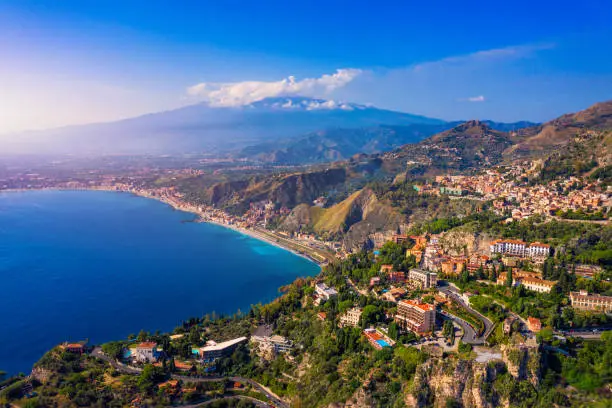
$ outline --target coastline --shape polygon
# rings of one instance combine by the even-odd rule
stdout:
[[[198,207],[174,201],[166,198],[145,193],[145,192],[134,190],[123,190],[110,187],[78,188],[70,188],[54,187],[52,188],[30,189],[12,189],[0,190],[0,193],[5,192],[13,193],[16,192],[41,191],[99,191],[131,194],[138,197],[156,200],[165,204],[176,210],[194,214],[197,218],[194,222],[208,223],[229,229],[241,234],[279,248],[301,257],[317,265],[321,270],[328,260],[321,260],[292,248],[282,244],[281,240],[276,240],[252,229],[241,227],[237,225],[220,222],[205,216]]]

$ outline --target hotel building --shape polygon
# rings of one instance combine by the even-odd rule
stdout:
[[[435,322],[435,309],[433,305],[413,300],[402,300],[398,302],[397,312],[395,319],[399,326],[406,330],[410,330],[420,334],[434,331]]]
[[[424,270],[420,269],[411,269],[408,273],[408,280],[410,285],[418,287],[425,289],[433,288],[437,286],[437,273]]]
[[[572,307],[582,310],[587,310],[605,312],[607,313],[612,312],[612,296],[604,296],[596,294],[590,294],[586,291],[582,291],[578,292],[570,292],[570,299]]]

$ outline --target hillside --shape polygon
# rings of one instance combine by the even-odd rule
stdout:
[[[320,208],[303,204],[293,209],[280,226],[280,229],[290,232],[305,231],[312,231],[322,236],[337,237],[343,237],[344,246],[348,248],[358,248],[367,240],[369,235],[375,232],[397,229],[403,222],[405,218],[398,211],[379,199],[371,189],[367,188],[356,191],[344,200],[328,208]]]
[[[504,151],[513,145],[510,135],[505,132],[494,130],[485,123],[480,121],[469,121],[458,125],[449,130],[437,134],[416,144],[408,144],[394,151],[382,155],[384,166],[389,172],[399,173],[411,169],[421,173],[429,173],[453,171],[460,171],[497,164],[502,160]]]
[[[335,186],[343,184],[347,179],[345,168],[335,168],[301,173],[279,175],[257,176],[236,180],[219,182],[202,190],[187,190],[193,199],[221,208],[233,213],[242,214],[249,208],[250,203],[265,201],[270,201],[280,206],[292,208],[302,203],[309,203]]]
[[[541,182],[548,182],[559,178],[564,179],[571,176],[587,176],[593,179],[600,179],[608,184],[612,181],[612,175],[609,173],[612,168],[612,131],[581,130],[573,139],[543,159],[541,167],[537,179]]]
[[[344,160],[358,153],[371,154],[389,151],[409,143],[416,143],[432,135],[460,126],[461,122],[432,123],[421,123],[404,126],[390,126],[384,125],[373,127],[350,129],[343,128],[322,130],[310,133],[302,136],[250,146],[235,154],[236,157],[241,157],[259,161],[283,164],[303,164]],[[490,121],[481,122],[494,130],[504,131],[520,129],[536,125],[529,122],[501,123]]]
[[[567,144],[578,134],[585,130],[597,130],[612,129],[612,101],[606,101],[594,105],[582,111],[575,113],[567,114],[538,126],[524,129],[513,133],[512,136],[514,142],[513,146],[504,152],[504,156],[510,159],[528,158],[542,156],[550,153],[558,147]]]

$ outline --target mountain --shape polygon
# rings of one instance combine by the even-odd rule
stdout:
[[[593,130],[597,130],[612,129],[612,101],[606,101],[594,105],[580,112],[563,115],[553,120],[540,125],[527,128],[514,132],[513,137],[516,144],[505,152],[505,156],[512,159],[521,158],[526,158],[542,156],[552,152],[560,146],[565,145],[573,139],[577,134],[586,129]]]
[[[243,149],[235,156],[249,159],[284,164],[300,164],[326,162],[346,159],[358,153],[374,154],[392,150],[406,144],[418,142],[430,136],[457,126],[461,126],[461,122],[432,123],[421,123],[404,126],[395,126],[383,125],[371,127],[345,129],[341,128],[321,130],[297,137],[258,144]],[[530,122],[502,123],[490,121],[481,122],[495,130],[505,131],[510,130],[516,130],[537,125]]]
[[[46,131],[26,132],[5,139],[0,146],[1,150],[6,153],[121,154],[166,154],[199,153],[217,154],[240,149],[255,144],[293,137],[324,129],[369,127],[383,125],[442,124],[443,121],[426,117],[380,109],[368,106],[317,99],[297,97],[288,98],[268,98],[245,106],[235,107],[212,107],[206,104],[198,104],[166,112],[156,113],[114,122],[59,128]]]
[[[305,135],[283,140],[254,145],[241,150],[236,156],[267,162],[286,164],[297,164],[326,162],[344,160],[358,153],[372,154],[387,151],[408,143],[416,142],[430,135],[447,128],[447,123],[440,124],[416,124],[405,126],[396,126],[382,125],[373,127],[324,129],[309,133]]]

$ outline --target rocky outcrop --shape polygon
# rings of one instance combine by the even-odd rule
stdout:
[[[443,359],[431,360],[419,367],[415,376],[411,392],[406,397],[405,404],[410,407],[423,407],[428,406],[445,407],[449,401],[458,403],[465,407],[491,408],[499,406],[500,398],[492,392],[490,385],[504,369],[504,364],[500,362],[486,363],[478,363],[467,360]]]
[[[541,355],[538,345],[533,342],[529,344],[523,344],[516,346],[502,346],[502,352],[503,360],[507,367],[510,374],[517,380],[528,380],[535,386],[539,385],[541,362],[540,363]]]
[[[489,235],[474,231],[469,226],[465,227],[456,228],[441,235],[439,239],[440,245],[444,251],[452,256],[468,256],[471,254],[476,253],[489,254],[489,246],[492,239]]]
[[[242,214],[249,208],[249,204],[253,202],[270,201],[278,206],[283,206],[291,208],[303,203],[309,203],[330,189],[346,181],[346,171],[342,168],[333,168],[325,170],[277,176],[260,176],[245,180],[238,180],[218,183],[207,189],[206,200],[210,204],[237,214]]]

